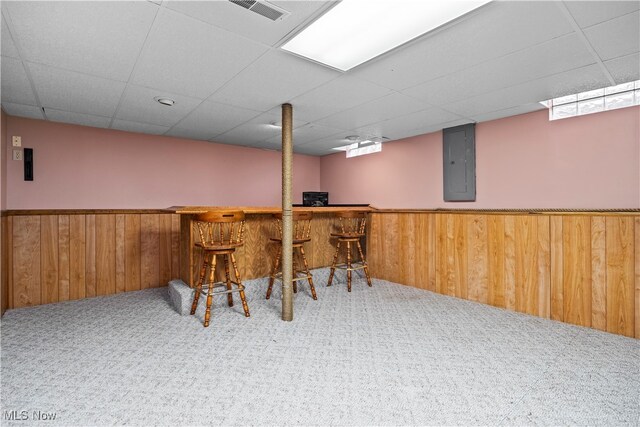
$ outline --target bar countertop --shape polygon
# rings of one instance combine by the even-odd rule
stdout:
[[[277,213],[282,211],[281,207],[240,207],[218,206],[174,206],[166,209],[166,212],[181,214],[194,214],[203,213],[208,211],[212,211],[229,210],[227,211],[239,210],[243,211],[247,214],[270,214]],[[326,207],[293,207],[294,211],[299,210],[312,211],[315,213],[332,213],[344,211],[360,211],[369,212],[375,210],[368,206],[330,206]]]

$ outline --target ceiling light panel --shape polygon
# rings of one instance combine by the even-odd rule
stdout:
[[[281,47],[283,49],[342,71],[346,71],[465,14],[489,2],[485,0],[440,2],[419,0],[344,0],[337,5]]]

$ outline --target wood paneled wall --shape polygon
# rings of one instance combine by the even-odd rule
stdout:
[[[181,252],[188,262],[188,240],[181,239],[181,217],[188,222],[189,215],[149,213],[99,213],[101,214],[13,215],[2,217],[3,234],[2,273],[3,292],[1,302],[4,308],[16,308],[132,291],[165,285],[172,279],[181,277]],[[246,221],[245,245],[237,251],[236,257],[243,280],[268,276],[273,262],[273,254],[276,246],[268,239],[275,234],[271,214],[249,214]],[[311,268],[331,265],[333,250],[329,237],[334,218],[333,214],[315,214],[312,224],[312,241],[304,247]]]
[[[632,337],[640,338],[640,216],[626,215],[477,214],[471,213],[372,213],[369,227],[368,260],[373,276],[379,278],[512,310]]]
[[[160,286],[179,275],[179,216],[172,214],[99,214],[21,215],[4,217],[7,268],[3,268],[3,274],[7,274],[6,280],[8,295],[7,308],[16,308],[118,293]]]

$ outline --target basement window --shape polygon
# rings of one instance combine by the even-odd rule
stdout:
[[[616,109],[640,105],[640,80],[613,86],[579,93],[565,96],[541,102],[541,104],[549,108],[549,120],[555,120]]]

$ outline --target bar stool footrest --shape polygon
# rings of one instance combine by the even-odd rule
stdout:
[[[345,270],[350,271],[360,270],[366,268],[368,264],[365,264],[358,262],[356,263],[352,263],[351,267],[350,268],[345,264],[338,264],[334,267],[337,269]]]
[[[228,294],[230,293],[244,291],[245,287],[244,285],[234,281],[230,281],[232,285],[236,285],[236,289],[227,290],[226,287],[226,282],[216,282],[212,284],[203,284],[202,287],[201,294],[206,296],[208,291],[209,286],[213,285],[213,289],[222,287],[226,288],[223,290],[217,290],[219,291],[213,290],[211,295],[217,295]]]

